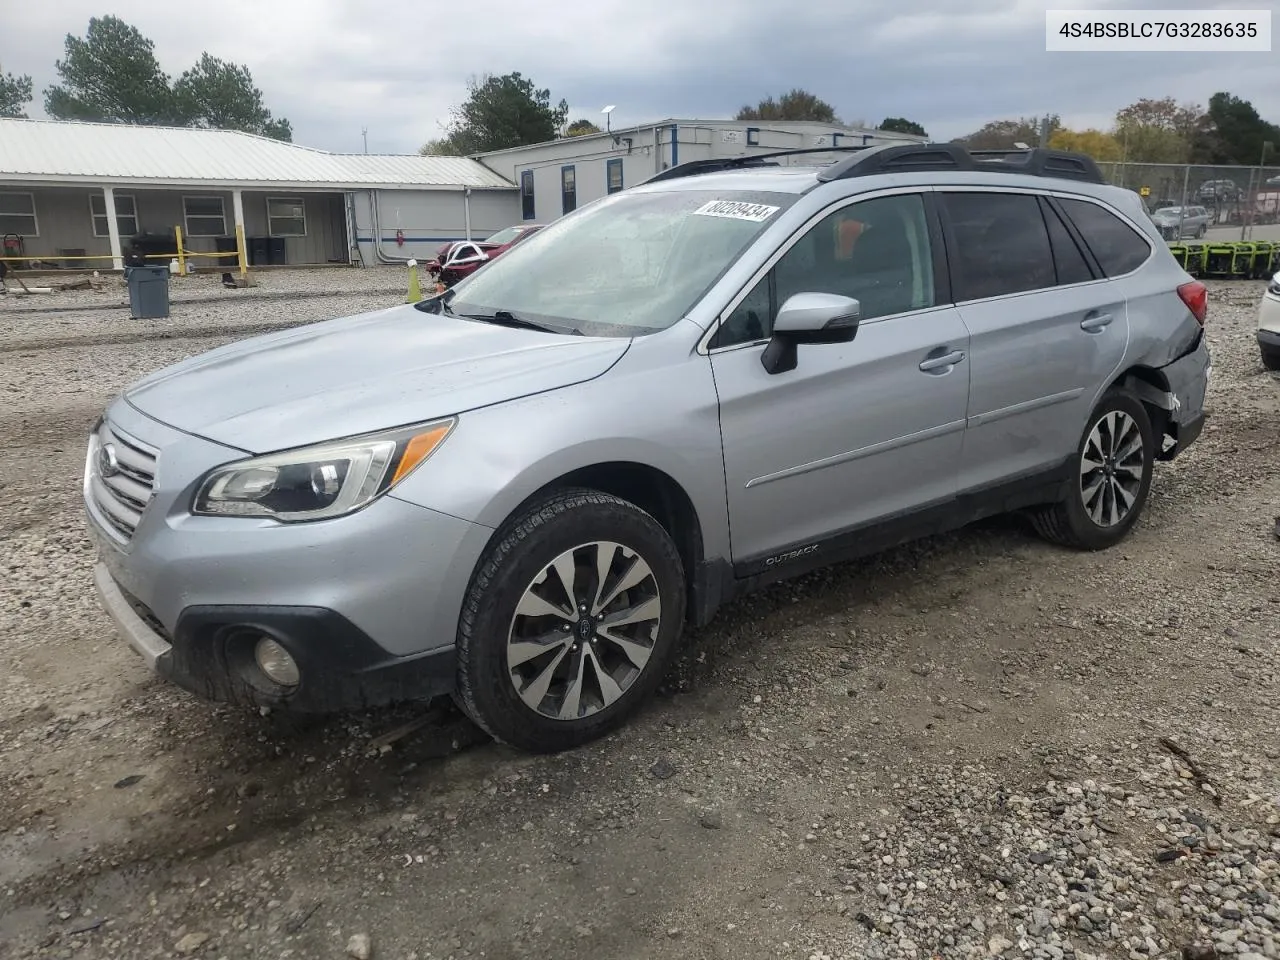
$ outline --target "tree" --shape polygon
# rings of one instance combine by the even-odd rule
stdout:
[[[809,92],[796,88],[781,95],[776,101],[770,96],[763,99],[754,107],[748,105],[741,108],[734,119],[741,121],[815,121],[835,124],[839,122],[832,106]]]
[[[566,137],[574,137],[588,135],[602,132],[600,128],[590,121],[584,118],[580,118],[570,123],[566,129]]]
[[[501,76],[486,75],[481,79],[472,78],[468,83],[469,94],[466,100],[452,111],[445,137],[427,144],[423,149],[448,155],[465,155],[553,140],[564,123],[568,112],[568,103],[563,99],[553,108],[549,89],[536,89],[532,81],[517,71]]]
[[[1271,142],[1273,151],[1280,151],[1280,127],[1263,119],[1250,102],[1233,96],[1225,92],[1218,92],[1210,98],[1208,110],[1191,137],[1193,160],[1200,163],[1230,163],[1254,166],[1262,161],[1263,143]],[[1270,158],[1277,155],[1269,151]]]
[[[1050,138],[1049,146],[1054,149],[1082,153],[1100,162],[1116,162],[1123,158],[1122,148],[1118,141],[1109,133],[1090,128],[1082,131],[1075,131],[1059,127]]]
[[[1041,118],[1033,117],[1023,117],[1016,120],[1001,120],[988,123],[973,133],[952,141],[972,149],[1013,149],[1018,142],[1033,146],[1039,145]],[[1058,114],[1048,115],[1049,135],[1050,143],[1054,134],[1061,126]]]
[[[32,99],[33,93],[32,78],[28,75],[6,74],[0,71],[0,117],[13,118],[25,118],[26,114],[23,108]]]
[[[447,137],[431,139],[418,149],[419,154],[426,156],[461,156],[454,143]]]
[[[1189,161],[1192,142],[1203,112],[1199,106],[1192,104],[1179,105],[1173,97],[1159,99],[1142,98],[1117,112],[1113,136],[1121,144],[1123,159],[1129,162],[1168,163],[1184,163]]]
[[[65,59],[55,62],[62,83],[46,90],[44,98],[46,113],[57,119],[108,121],[148,124],[181,124],[183,119],[166,74],[161,70],[154,53],[154,44],[136,29],[113,15],[90,19],[86,37],[82,39],[68,34],[65,40]]]
[[[218,129],[232,129],[258,134],[291,142],[291,125],[286,118],[275,119],[263,105],[262,92],[255,86],[248,67],[229,63],[204,52],[194,67],[183,73],[172,88],[180,111],[189,125]]]
[[[924,128],[918,123],[900,117],[886,118],[877,128],[882,131],[899,132],[924,137],[928,136]]]

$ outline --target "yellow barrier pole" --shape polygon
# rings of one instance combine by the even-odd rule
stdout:
[[[245,240],[244,229],[242,224],[236,224],[237,251],[239,264],[239,272],[242,280],[247,280],[247,266]]]
[[[182,230],[180,225],[174,225],[177,253],[177,258],[179,265],[179,275],[186,276],[186,268],[185,255],[183,247],[183,239]]]
[[[406,303],[415,303],[423,299],[418,272],[418,266],[416,260],[410,259],[407,264],[409,273],[409,282]]]

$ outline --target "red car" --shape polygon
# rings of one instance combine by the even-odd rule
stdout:
[[[482,241],[454,241],[444,244],[433,259],[426,263],[426,270],[431,277],[449,286],[473,272],[485,263],[495,258],[519,242],[541,229],[543,225],[523,224],[505,228]]]

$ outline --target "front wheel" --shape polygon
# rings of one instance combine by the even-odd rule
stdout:
[[[1280,349],[1275,349],[1261,348],[1261,360],[1264,367],[1269,371],[1275,372],[1280,371]]]
[[[1138,519],[1147,499],[1154,466],[1156,441],[1150,419],[1142,402],[1126,391],[1113,389],[1103,396],[1089,418],[1073,461],[1071,490],[1064,501],[1041,508],[1031,515],[1034,526],[1041,535],[1052,542],[1081,549],[1096,550],[1110,547],[1124,538]]]
[[[458,675],[456,699],[465,712],[492,736],[515,747],[540,753],[573,748],[617,727],[644,702],[661,681],[683,627],[686,600],[683,564],[671,537],[651,515],[625,500],[595,491],[580,489],[563,491],[535,504],[506,526],[477,569],[465,601],[457,635]]]

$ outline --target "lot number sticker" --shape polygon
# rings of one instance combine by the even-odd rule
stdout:
[[[745,220],[752,222],[764,222],[779,210],[778,206],[727,200],[716,200],[708,202],[693,212],[699,215]]]

